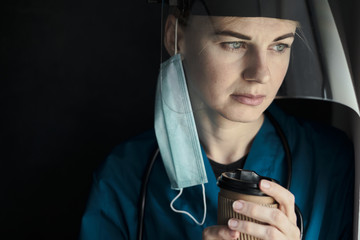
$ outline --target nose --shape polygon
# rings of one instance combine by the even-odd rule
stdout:
[[[265,83],[269,81],[271,76],[270,73],[268,65],[266,51],[262,52],[258,50],[253,49],[253,50],[248,52],[247,54],[246,61],[246,66],[243,71],[243,78],[248,81],[254,81],[260,83]]]

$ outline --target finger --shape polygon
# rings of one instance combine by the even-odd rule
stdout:
[[[293,194],[290,191],[278,184],[270,181],[265,180],[261,180],[260,187],[261,190],[268,195],[274,198],[277,203],[278,201],[279,205],[279,209],[284,212],[289,219],[290,219],[293,224],[296,224],[295,203],[295,198]]]
[[[205,228],[202,235],[202,239],[205,240],[220,240],[218,239],[226,240],[230,240],[235,239],[239,237],[239,233],[235,230],[233,230],[229,229],[226,225],[218,225],[216,226],[212,226]]]
[[[281,240],[290,239],[286,236],[276,228],[270,225],[264,225],[252,222],[246,221],[241,221],[237,219],[230,219],[228,223],[230,229],[232,229],[240,232],[246,234],[251,235],[260,239],[272,239]]]
[[[286,235],[292,235],[293,232],[297,233],[297,228],[296,224],[292,223],[288,217],[284,213],[278,209],[259,205],[255,203],[248,202],[242,201],[236,201],[233,205],[234,211],[259,221],[273,226]]]

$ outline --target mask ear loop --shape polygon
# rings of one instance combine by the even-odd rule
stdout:
[[[201,223],[194,218],[189,212],[183,210],[179,210],[175,209],[173,205],[176,200],[181,196],[183,192],[183,188],[181,188],[179,194],[171,201],[170,206],[170,207],[174,212],[187,215],[188,216],[198,225],[201,226],[203,225],[206,219],[207,212],[206,197],[205,192],[205,188],[204,184],[201,184],[202,186],[203,203],[204,207],[204,214]],[[178,22],[178,18],[176,18],[175,31],[175,42],[174,53],[176,56],[177,52],[177,40]]]
[[[176,18],[175,31],[175,44],[174,53],[176,56],[177,52],[177,38],[178,24],[178,18]]]
[[[189,212],[182,210],[178,210],[173,207],[174,202],[180,197],[183,191],[183,188],[181,188],[179,194],[171,201],[170,206],[173,211],[177,213],[184,214],[190,217],[197,225],[202,226],[204,223],[206,219],[207,211],[206,199],[205,190],[204,184],[201,184],[202,186],[203,201],[204,209],[204,213],[203,218],[201,223],[196,220]]]

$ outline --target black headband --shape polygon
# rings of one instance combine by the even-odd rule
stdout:
[[[265,17],[294,20],[297,21],[295,11],[296,11],[294,2],[295,0],[192,0],[191,14],[196,15],[223,16],[253,17]],[[182,0],[178,0],[179,2],[184,1]]]
[[[214,16],[224,16],[247,17],[264,17],[284,19],[299,21],[303,18],[299,13],[299,6],[303,6],[302,4],[304,0],[234,0],[146,0],[150,3],[160,3],[163,1],[171,6],[176,6],[183,11],[190,10],[191,14],[195,15]]]

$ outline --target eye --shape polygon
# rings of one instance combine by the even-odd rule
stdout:
[[[288,48],[289,48],[289,45],[287,44],[278,44],[274,46],[273,49],[274,51],[275,49],[275,51],[280,53],[283,52]]]
[[[243,46],[243,42],[233,42],[229,43],[229,45],[231,48],[238,49],[242,47]]]
[[[245,42],[238,41],[234,42],[225,42],[220,44],[227,50],[232,51],[237,51],[241,49],[241,48],[245,48],[246,47],[246,43]]]

